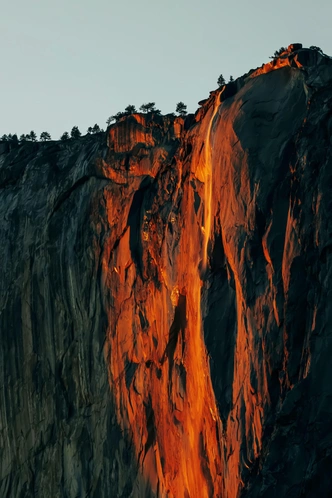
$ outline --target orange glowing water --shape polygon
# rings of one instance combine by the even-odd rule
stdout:
[[[212,196],[212,155],[211,130],[214,119],[219,108],[218,98],[216,98],[214,104],[214,108],[206,133],[204,152],[204,228],[203,232],[204,236],[202,266],[204,272],[207,268],[208,250],[208,246],[211,230]]]

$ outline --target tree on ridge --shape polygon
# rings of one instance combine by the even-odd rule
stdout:
[[[187,106],[181,101],[177,103],[176,107],[176,111],[179,115],[183,117],[187,115]]]
[[[225,85],[226,83],[226,82],[222,74],[220,74],[220,76],[218,78],[217,83],[219,88]]]
[[[285,47],[281,47],[280,49],[275,51],[273,56],[270,56],[271,59],[275,59],[279,57],[281,54],[287,50]]]
[[[125,113],[128,114],[133,114],[137,112],[135,105],[128,105],[125,109]]]
[[[70,137],[68,132],[66,131],[61,135],[60,140],[63,141],[68,140]]]
[[[76,139],[80,138],[81,137],[81,133],[78,127],[77,126],[73,126],[72,130],[71,131],[71,138]]]
[[[151,103],[142,104],[140,107],[140,111],[143,113],[148,113],[161,114],[161,111],[155,107],[155,102],[149,102]]]
[[[26,135],[26,139],[29,141],[36,142],[37,140],[37,136],[36,134],[32,129],[30,133]]]
[[[98,133],[102,131],[97,123],[92,127],[92,133]]]
[[[47,132],[45,131],[40,134],[40,141],[47,141],[51,140],[51,135]]]

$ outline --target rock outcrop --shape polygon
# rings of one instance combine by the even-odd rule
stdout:
[[[134,114],[111,126],[106,133],[66,142],[26,144],[16,148],[0,147],[1,265],[0,328],[0,497],[189,498],[330,497],[332,454],[331,316],[332,226],[330,221],[332,178],[332,60],[319,51],[292,46],[277,59],[212,93],[194,116],[181,117]]]

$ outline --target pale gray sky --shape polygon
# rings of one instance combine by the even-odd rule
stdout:
[[[221,72],[227,80],[230,74],[236,77],[268,61],[270,55],[281,46],[300,41],[306,46],[319,45],[326,54],[332,55],[332,2],[328,0],[275,0],[225,0],[107,0],[0,0],[0,27],[1,67],[0,90],[1,101],[0,116],[0,136],[4,133],[21,133],[49,131],[54,139],[77,124],[84,134],[88,126],[98,123],[103,128],[108,116],[122,110],[130,103],[139,107],[143,102],[154,101],[163,113],[174,111],[176,103],[181,100],[188,104],[188,111],[195,112],[198,101],[208,96],[210,90],[216,89],[216,80]]]

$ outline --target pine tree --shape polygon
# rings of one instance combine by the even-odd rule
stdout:
[[[136,107],[133,105],[128,105],[125,109],[125,113],[128,114],[133,114],[137,112]]]
[[[40,134],[40,141],[47,141],[51,140],[51,135],[47,132],[45,131]]]
[[[115,117],[114,116],[110,116],[106,121],[107,126],[110,126],[111,123],[115,121]]]
[[[178,102],[176,106],[176,111],[179,115],[183,117],[187,115],[187,106],[182,102]]]
[[[221,73],[217,81],[217,83],[219,88],[225,85],[226,83],[224,78],[222,74]]]
[[[156,109],[154,101],[149,103],[143,104],[140,106],[140,110],[144,113],[152,113],[152,112],[156,114],[160,114],[161,112],[160,110]]]
[[[66,131],[61,135],[60,140],[64,141],[69,139],[70,137],[69,138],[69,133]]]
[[[26,135],[26,139],[29,141],[35,142],[37,141],[37,137],[36,133],[32,130],[29,134]]]
[[[81,133],[78,127],[76,126],[74,126],[71,131],[71,138],[76,139],[80,138],[81,137]]]
[[[95,124],[92,129],[92,133],[99,133],[101,130],[98,124]]]

